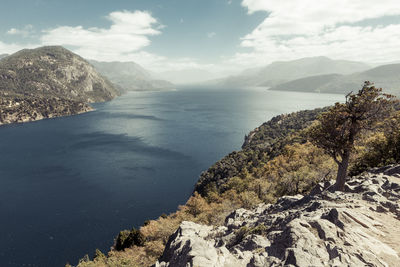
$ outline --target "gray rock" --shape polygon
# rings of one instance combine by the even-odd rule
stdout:
[[[273,266],[399,266],[400,258],[400,178],[396,175],[400,170],[400,166],[391,166],[350,179],[347,184],[347,192],[332,192],[328,190],[332,183],[319,184],[308,196],[294,196],[280,198],[275,205],[261,204],[253,210],[238,209],[227,216],[224,227],[215,228],[184,221],[175,234],[171,236],[163,255],[154,266],[194,266],[198,267],[207,266],[245,266],[250,267]],[[262,224],[266,227],[262,235],[252,234],[251,230]],[[247,232],[243,233],[243,226],[246,226]]]

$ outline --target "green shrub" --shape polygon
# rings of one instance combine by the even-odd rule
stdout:
[[[125,250],[123,249],[128,248],[134,245],[139,246],[144,246],[145,240],[145,238],[142,233],[138,230],[134,228],[131,230],[124,230],[119,233],[115,242],[115,244],[114,248],[118,251]]]

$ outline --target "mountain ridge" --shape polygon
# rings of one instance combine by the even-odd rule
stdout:
[[[361,62],[342,60],[334,60],[327,57],[319,56],[321,57],[310,57],[298,59],[290,61],[277,61],[263,67],[244,70],[240,74],[221,79],[210,81],[206,83],[215,84],[221,86],[228,86],[232,85],[241,86],[262,86],[266,87],[275,86],[279,84],[293,80],[312,76],[330,74],[350,74],[356,72],[367,70],[370,66]]]
[[[97,70],[99,72],[119,87],[120,87],[123,92],[130,91],[156,91],[169,90],[175,88],[174,84],[168,81],[159,79],[149,71],[144,68],[138,64],[134,62],[120,62],[116,61],[110,62],[104,62],[93,60],[88,60]]]
[[[372,68],[362,72],[355,73],[348,75],[330,74],[330,76],[325,76],[323,75],[307,77],[301,79],[297,79],[274,86],[269,90],[288,91],[311,92],[332,93],[337,93],[346,94],[351,91],[353,91],[360,87],[365,81],[372,81],[376,87],[386,88],[384,89],[389,93],[399,95],[400,93],[400,64],[387,64]]]

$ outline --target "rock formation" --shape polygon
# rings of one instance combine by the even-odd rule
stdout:
[[[375,170],[350,179],[346,185],[346,192],[330,192],[333,182],[319,183],[308,196],[288,196],[280,198],[276,204],[262,204],[252,210],[239,209],[230,214],[226,219],[223,226],[216,227],[200,225],[192,222],[183,222],[178,229],[170,238],[162,256],[154,267],[180,266],[213,267],[254,266],[400,266],[400,164]]]

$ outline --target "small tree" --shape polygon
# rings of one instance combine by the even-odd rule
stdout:
[[[378,121],[389,115],[390,111],[393,106],[394,96],[382,93],[382,88],[377,88],[367,80],[357,94],[349,93],[346,97],[345,103],[337,103],[328,111],[319,116],[317,124],[312,127],[309,132],[309,136],[312,143],[321,148],[334,159],[338,167],[335,189],[343,192],[346,179],[350,156],[356,139],[362,130],[367,129],[372,129]]]

